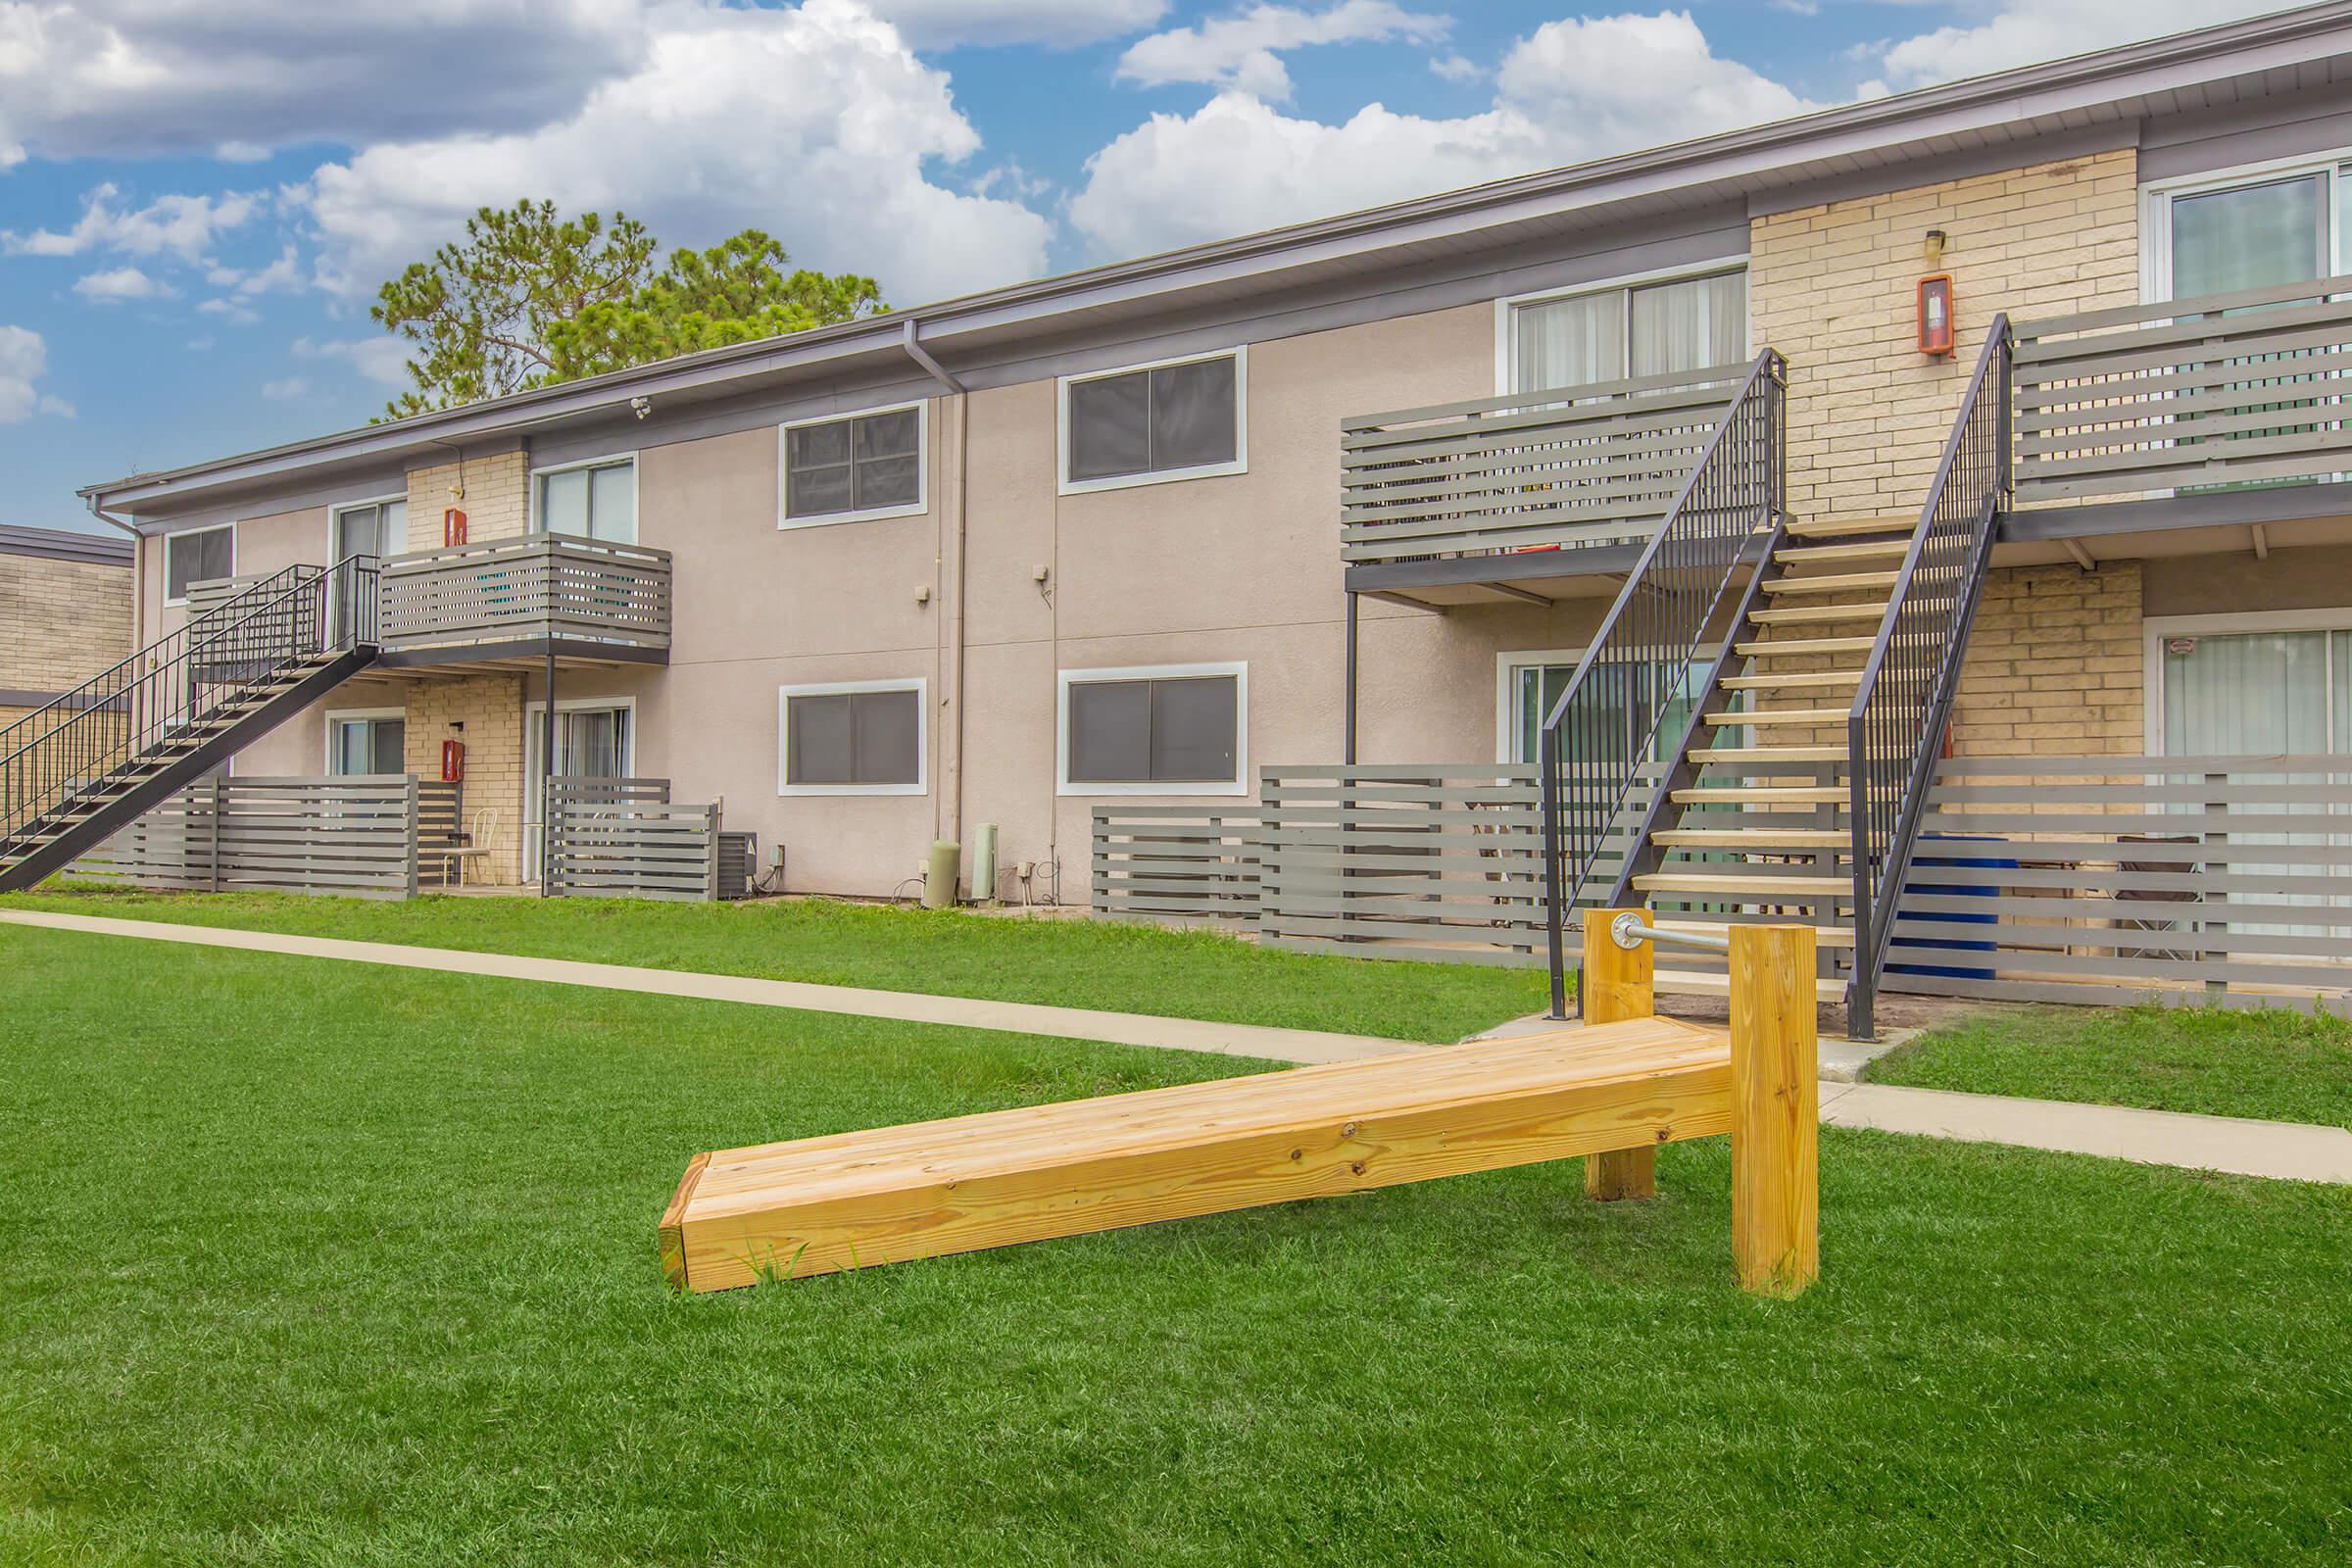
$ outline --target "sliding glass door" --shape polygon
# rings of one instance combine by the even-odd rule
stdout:
[[[560,778],[574,777],[615,779],[629,776],[633,753],[633,709],[628,705],[591,699],[578,705],[560,704],[555,722],[555,775]],[[532,704],[527,716],[527,792],[524,807],[524,880],[537,880],[546,776],[542,756],[546,707]]]

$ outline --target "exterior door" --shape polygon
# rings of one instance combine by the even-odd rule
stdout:
[[[629,776],[633,743],[632,727],[633,711],[628,706],[592,703],[576,707],[559,706],[555,726],[555,776],[616,779]],[[541,756],[545,720],[544,704],[532,709],[528,717],[528,784],[523,809],[525,825],[523,859],[525,880],[537,880],[546,776]]]

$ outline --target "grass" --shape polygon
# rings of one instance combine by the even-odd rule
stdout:
[[[1364,1034],[1422,1042],[1450,1042],[1547,1005],[1542,971],[1374,961],[1275,952],[1216,932],[1171,930],[1095,920],[1032,920],[818,900],[692,905],[624,900],[428,897],[403,903],[261,894],[176,896],[74,889],[0,897],[0,908],[41,909],[824,983]]]
[[[1871,1082],[2352,1127],[2352,1025],[2334,1017],[2278,1009],[2240,1011],[2147,1005],[2121,1009],[2042,1007],[1981,1014],[1917,1037],[1870,1065]]]
[[[0,1072],[0,1562],[364,1564],[1613,1562],[2343,1562],[2352,1544],[2351,1367],[2351,1193],[1832,1129],[1823,1144],[1824,1280],[1794,1303],[1749,1298],[1729,1283],[1729,1155],[1721,1139],[1665,1149],[1656,1203],[1589,1205],[1573,1169],[1552,1165],[707,1297],[673,1299],[660,1283],[653,1226],[691,1150],[1224,1074],[1232,1060],[630,996],[0,928],[10,984]]]

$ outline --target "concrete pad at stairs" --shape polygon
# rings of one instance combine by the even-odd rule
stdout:
[[[2352,1185],[2352,1129],[1868,1084],[1823,1089],[1823,1124],[1991,1143],[2277,1179]]]

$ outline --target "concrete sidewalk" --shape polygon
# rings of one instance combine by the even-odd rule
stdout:
[[[1306,1063],[1341,1061],[1409,1051],[1413,1044],[1388,1038],[1202,1021],[1100,1010],[159,922],[0,909],[0,923],[82,933],[537,982]],[[1822,1124],[1982,1142],[2271,1178],[2352,1185],[2352,1132],[2346,1129],[1824,1080],[1820,1089]]]

